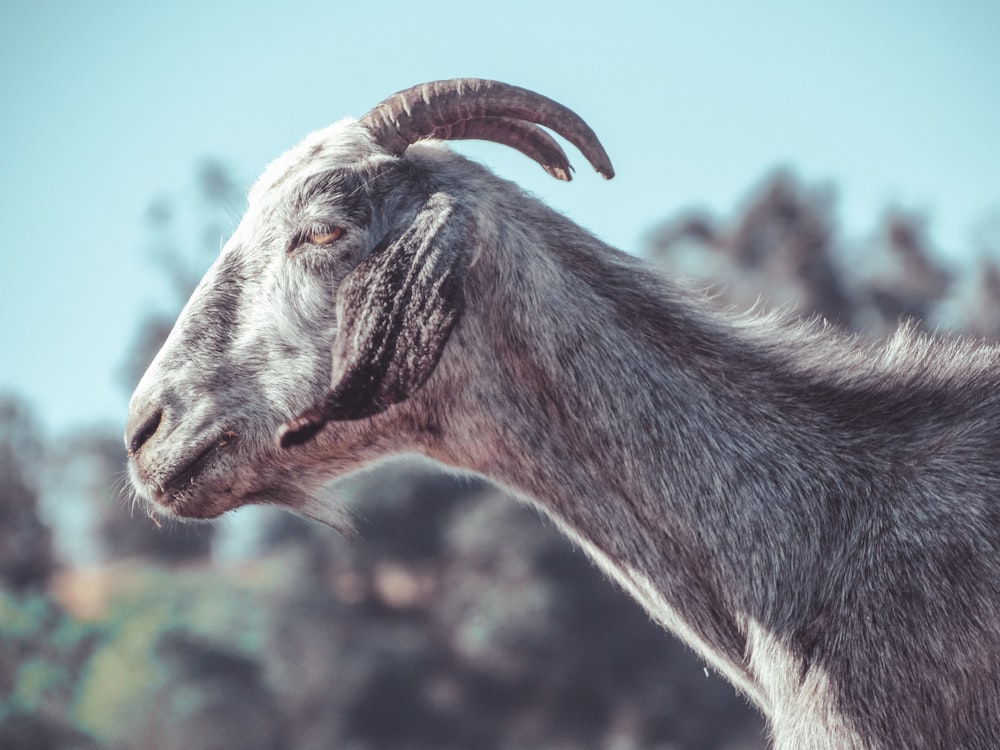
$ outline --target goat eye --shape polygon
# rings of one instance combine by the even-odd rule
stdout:
[[[343,229],[339,227],[333,227],[323,231],[310,233],[306,235],[306,240],[311,244],[318,246],[326,246],[331,244],[340,238],[343,233]]]

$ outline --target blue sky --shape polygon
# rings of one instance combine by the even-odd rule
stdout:
[[[1000,4],[993,0],[873,2],[618,2],[598,4],[509,0],[503,3],[433,2],[198,2],[144,3],[5,0],[0,9],[0,226],[5,240],[0,256],[0,388],[25,394],[49,429],[124,421],[127,396],[114,377],[144,312],[170,303],[162,271],[150,262],[144,214],[154,198],[193,199],[195,167],[204,156],[218,157],[248,184],[271,160],[307,133],[346,115],[359,116],[389,93],[421,81],[458,76],[492,77],[535,89],[568,105],[586,118],[605,143],[619,175],[609,184],[598,178],[574,152],[577,180],[558,184],[525,158],[495,145],[459,145],[623,250],[634,250],[653,224],[687,206],[728,213],[765,172],[782,165],[838,188],[841,223],[848,235],[869,231],[889,204],[927,211],[934,240],[944,251],[970,248],[976,227],[1000,209]]]

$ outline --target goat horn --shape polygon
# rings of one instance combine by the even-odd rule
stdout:
[[[378,144],[399,155],[412,143],[425,139],[483,139],[511,146],[538,162],[547,172],[560,179],[569,179],[569,163],[558,144],[536,125],[542,125],[562,135],[580,150],[599,174],[608,179],[615,175],[610,159],[591,128],[574,112],[552,100],[529,90],[495,81],[476,79],[453,79],[422,84],[391,95],[361,118],[360,122],[370,131]]]
[[[530,122],[507,117],[484,117],[460,121],[449,127],[436,129],[434,137],[445,140],[485,140],[511,146],[539,163],[546,172],[556,178],[565,181],[571,180],[572,167],[563,149],[545,130]]]

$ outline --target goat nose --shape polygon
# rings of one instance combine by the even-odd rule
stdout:
[[[163,414],[163,409],[157,405],[148,403],[140,405],[131,411],[126,425],[125,438],[125,443],[129,457],[136,454],[141,448],[156,432],[162,420]]]

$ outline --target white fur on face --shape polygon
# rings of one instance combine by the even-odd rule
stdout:
[[[254,500],[289,501],[283,494],[305,496],[323,480],[308,465],[306,449],[295,456],[284,455],[273,444],[273,432],[288,418],[320,398],[329,386],[331,368],[330,349],[336,329],[335,296],[340,282],[370,249],[369,227],[358,219],[365,196],[337,194],[340,186],[354,187],[349,180],[322,185],[324,177],[380,158],[365,131],[348,119],[312,134],[269,165],[250,192],[246,215],[184,308],[166,342],[139,383],[132,399],[132,412],[157,409],[163,413],[157,433],[130,462],[130,472],[137,494],[168,514],[208,517]],[[319,221],[344,229],[344,236],[333,248],[291,247],[297,236]]]

